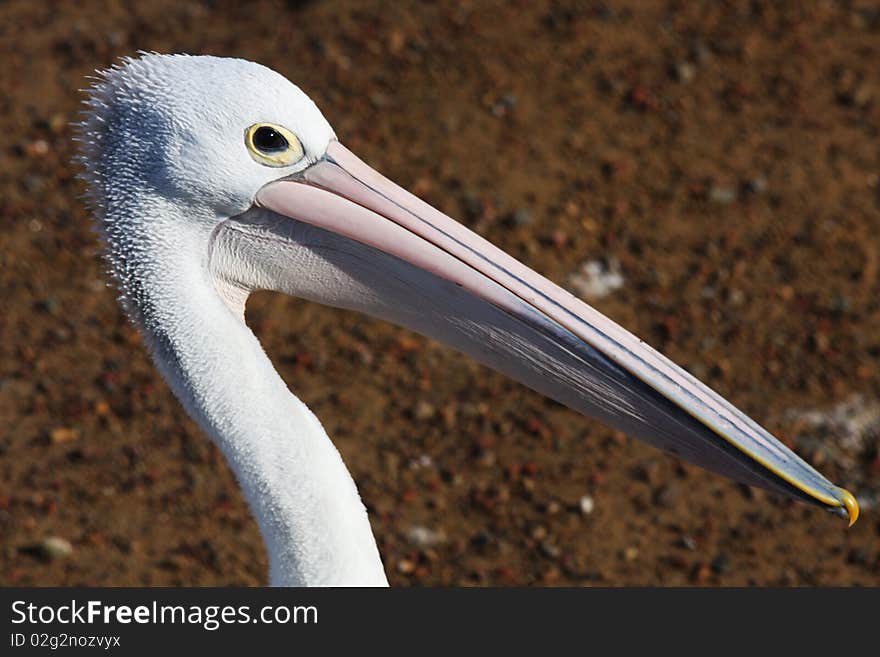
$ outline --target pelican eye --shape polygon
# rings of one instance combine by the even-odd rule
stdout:
[[[245,143],[251,157],[260,164],[273,167],[282,167],[294,164],[303,157],[304,151],[301,142],[294,134],[282,126],[266,123],[257,123],[248,128],[245,134]]]
[[[275,153],[282,152],[288,149],[289,144],[286,138],[279,132],[273,128],[268,126],[261,126],[254,132],[253,141],[255,147],[264,153]]]

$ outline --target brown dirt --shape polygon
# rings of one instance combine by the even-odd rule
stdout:
[[[239,56],[266,63],[310,92],[348,146],[378,168],[555,280],[564,282],[588,258],[617,258],[625,286],[594,305],[687,367],[816,463],[832,478],[864,495],[863,519],[853,528],[817,509],[757,494],[676,461],[564,409],[436,344],[380,322],[275,295],[259,294],[249,304],[249,319],[290,386],[322,419],[359,483],[392,584],[841,585],[880,583],[877,428],[858,435],[845,458],[835,458],[835,431],[817,430],[790,409],[827,410],[860,394],[868,405],[880,397],[880,68],[880,13],[857,2],[775,3],[665,2],[364,2],[288,3],[76,2],[43,3],[24,0],[0,6],[0,208],[3,310],[0,316],[0,584],[261,584],[267,575],[264,552],[255,526],[220,455],[181,411],[103,282],[99,249],[80,198],[67,123],[75,118],[85,75],[139,49]],[[42,559],[36,546],[47,536],[63,536],[74,547],[67,559]],[[414,525],[441,532],[446,540],[427,549],[408,538]],[[576,508],[582,495],[592,495],[596,510],[586,517]]]

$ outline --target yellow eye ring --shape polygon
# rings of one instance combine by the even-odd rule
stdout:
[[[254,160],[263,165],[273,167],[283,167],[293,165],[305,155],[301,142],[292,132],[279,125],[268,123],[257,123],[247,129],[245,135],[245,143],[249,153]]]

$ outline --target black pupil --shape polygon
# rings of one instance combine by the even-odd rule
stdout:
[[[287,139],[280,133],[276,130],[270,127],[263,126],[259,128],[254,132],[253,139],[254,146],[262,152],[272,153],[286,151],[289,145]]]

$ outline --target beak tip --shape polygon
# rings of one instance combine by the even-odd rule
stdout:
[[[846,489],[840,488],[840,501],[848,516],[849,520],[849,527],[853,526],[857,520],[860,512],[859,505],[855,496]]]

